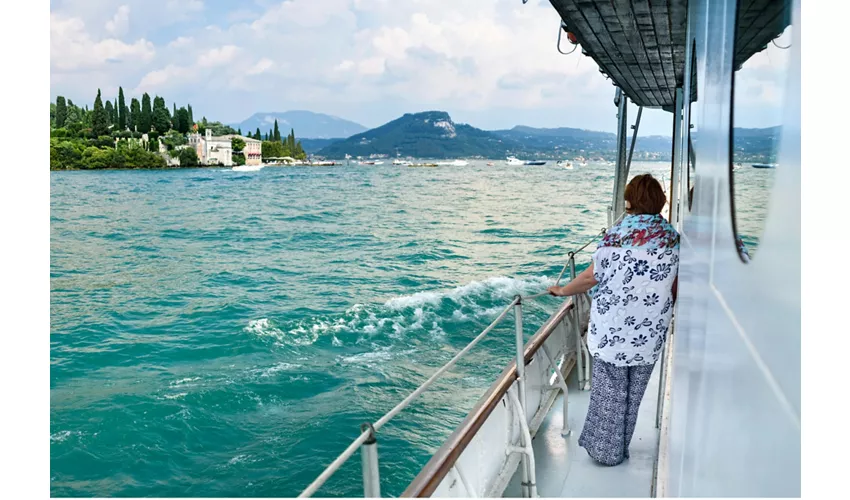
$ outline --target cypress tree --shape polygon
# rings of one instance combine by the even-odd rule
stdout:
[[[273,140],[279,142],[281,141],[281,138],[277,119],[275,119],[274,124],[274,136]]]
[[[176,118],[177,114],[177,112],[176,103],[173,103],[173,111],[171,116],[175,118]]]
[[[113,125],[114,121],[113,120],[113,115],[114,109],[111,101],[107,100],[105,105],[104,107],[106,114],[107,121],[107,125]]]
[[[138,128],[141,132],[145,133],[150,132],[152,121],[152,110],[150,97],[148,93],[144,93],[142,97]]]
[[[257,140],[262,140],[262,139],[259,127],[257,127],[254,137]]]
[[[131,131],[136,131],[140,129],[141,112],[141,108],[139,100],[135,98],[132,98],[129,112],[128,117],[128,126]]]
[[[191,105],[189,104],[187,107],[189,121],[190,127],[194,124],[193,113]]]
[[[108,127],[106,113],[102,103],[100,90],[99,88],[94,103],[92,117],[92,132],[94,136],[108,135]]]
[[[54,119],[56,128],[60,128],[64,127],[65,123],[68,113],[66,102],[64,96],[57,96],[56,100],[55,119]]]
[[[238,135],[240,135],[241,137],[242,133],[241,128],[240,126],[237,130]]]
[[[183,134],[187,134],[190,128],[189,114],[186,108],[182,107],[176,111],[174,122],[174,128]]]
[[[168,111],[163,98],[156,96],[153,101],[152,122],[153,127],[159,135],[164,135],[171,128],[171,123]]]
[[[120,131],[124,131],[127,127],[127,109],[124,96],[123,89],[122,87],[119,87],[118,102],[118,126]]]

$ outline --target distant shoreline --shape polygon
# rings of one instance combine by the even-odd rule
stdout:
[[[92,172],[115,171],[166,171],[181,170],[204,169],[224,169],[231,170],[235,165],[230,166],[218,165],[198,165],[185,167],[177,166],[171,166],[152,168],[145,167],[99,168],[50,168],[50,172]],[[299,167],[314,168],[320,167],[331,168],[337,168],[345,165],[346,160],[331,160],[339,162],[335,165],[320,166],[316,165],[264,165],[264,168],[295,168]],[[633,160],[633,163],[670,163],[670,160]],[[391,168],[399,168],[400,166],[389,163],[382,165],[365,165],[366,167]],[[500,162],[504,163],[505,159],[478,159],[470,161],[491,162]],[[425,159],[421,161],[444,161],[463,158],[448,158],[446,159]],[[444,168],[454,168],[461,169],[467,167],[459,166],[445,165]],[[364,167],[364,165],[360,165],[354,160],[350,160],[352,165],[350,166]],[[562,160],[545,160],[548,163],[555,163]],[[599,164],[599,162],[590,162],[590,164]]]

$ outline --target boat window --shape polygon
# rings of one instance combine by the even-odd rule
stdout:
[[[688,211],[692,210],[693,203],[695,176],[696,160],[692,134],[696,134],[697,120],[695,116],[698,106],[694,105],[698,98],[697,66],[696,49],[696,42],[692,41],[691,47],[690,72],[690,95],[688,105],[688,121],[689,119],[687,134],[687,166],[688,204]]]
[[[742,261],[749,262],[758,249],[768,212],[770,196],[776,172],[781,166],[778,161],[786,84],[790,59],[789,51],[793,26],[790,25],[791,1],[759,2],[739,0],[737,9],[730,137],[730,197],[733,228],[737,250]],[[765,38],[764,33],[775,34]]]

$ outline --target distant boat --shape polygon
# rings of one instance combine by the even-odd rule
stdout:
[[[753,168],[766,169],[772,169],[777,167],[777,165],[775,164],[757,163],[753,163],[752,166]]]
[[[524,165],[533,166],[541,165],[545,165],[547,161],[539,160],[530,160],[528,161],[520,160],[513,156],[508,156],[506,163],[509,165],[519,166]]]
[[[375,165],[383,165],[383,161],[376,161],[372,163]]]
[[[397,159],[393,160],[392,164],[398,166],[408,166],[412,164],[410,161],[404,160]]]
[[[489,162],[488,161],[487,166],[494,166],[494,162]]]
[[[247,171],[258,171],[264,167],[265,165],[259,164],[261,165],[241,165],[232,167],[232,171],[244,172]]]
[[[572,162],[563,160],[559,161],[558,161],[556,165],[560,167],[562,167],[566,169],[572,169],[574,168]]]
[[[311,163],[311,166],[333,166],[337,164],[333,161],[315,161]]]
[[[459,167],[466,166],[470,163],[467,162],[469,161],[457,159],[450,162],[439,162],[438,165],[445,166],[454,166]]]
[[[368,161],[363,160],[359,161],[360,166],[361,165],[374,165],[377,163],[374,161]]]
[[[423,163],[419,164],[409,164],[408,167],[435,167],[439,166],[435,163]]]
[[[583,161],[579,163],[579,166],[582,167],[586,167],[588,165],[586,161]]]

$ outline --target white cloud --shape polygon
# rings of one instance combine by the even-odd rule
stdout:
[[[193,43],[194,39],[190,37],[179,36],[179,37],[175,39],[168,44],[168,47],[173,48],[180,48],[189,46]]]
[[[239,52],[239,48],[233,45],[227,45],[217,48],[211,49],[200,55],[197,61],[197,66],[202,67],[208,67],[225,65],[234,60]]]
[[[95,41],[86,30],[84,22],[78,18],[67,18],[51,13],[50,25],[51,29],[51,67],[60,71],[70,71],[99,68],[109,64],[131,61],[135,63],[144,63],[150,61],[155,56],[155,49],[153,44],[143,38],[129,44],[115,38],[107,38]]]
[[[250,75],[255,75],[263,73],[270,69],[274,65],[273,61],[267,58],[262,58],[253,66],[246,73]]]
[[[122,36],[127,32],[129,24],[129,19],[130,7],[127,5],[121,5],[118,9],[113,18],[106,23],[105,28],[111,34],[118,36]]]
[[[216,119],[237,120],[273,105],[276,109],[313,109],[376,125],[406,112],[428,109],[446,109],[459,121],[471,121],[475,126],[498,127],[515,125],[518,116],[546,118],[527,124],[542,126],[581,126],[614,128],[611,83],[604,80],[593,61],[580,55],[562,56],[555,49],[559,16],[547,0],[530,0],[525,6],[518,0],[490,0],[486,2],[459,2],[455,0],[290,0],[281,2],[207,3],[198,1],[146,0],[120,0],[133,14],[133,23],[123,22],[113,7],[95,9],[83,0],[55,0],[62,10],[51,14],[51,38],[78,40],[73,51],[65,41],[52,43],[52,69],[97,67],[100,73],[90,71],[87,83],[82,77],[78,83],[94,86],[104,74],[111,84],[158,92],[181,103],[189,99],[198,111],[205,101],[211,109],[203,112]],[[50,79],[54,92],[64,93],[68,79]],[[83,19],[88,26],[107,27],[100,36],[84,31]],[[106,64],[115,60],[133,60],[132,69],[127,65]],[[123,32],[137,41],[121,41],[116,33]],[[598,122],[585,122],[576,115],[587,115]],[[156,40],[156,48],[142,36]],[[169,39],[158,38],[168,32]]]

